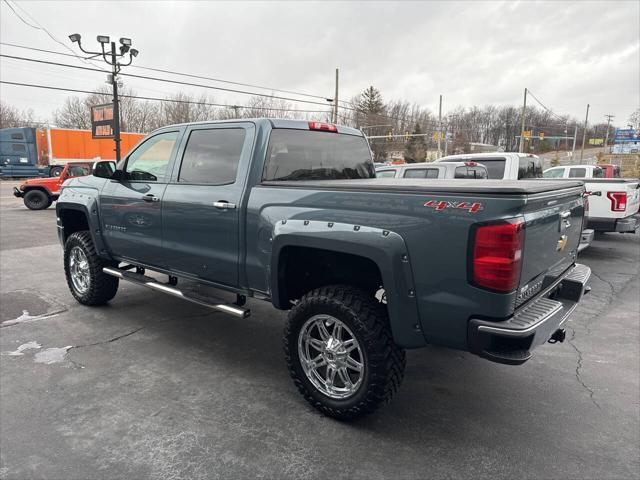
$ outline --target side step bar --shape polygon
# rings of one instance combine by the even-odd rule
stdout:
[[[213,303],[203,298],[200,298],[178,289],[159,282],[155,279],[147,276],[117,268],[104,267],[103,272],[107,274],[135,284],[147,287],[188,301],[203,306],[229,314],[239,318],[245,318],[249,317],[251,313],[249,309],[245,309],[229,303]]]

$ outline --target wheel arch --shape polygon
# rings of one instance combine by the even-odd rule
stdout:
[[[57,218],[59,238],[63,246],[70,235],[78,231],[87,230],[91,237],[98,255],[105,258],[111,258],[107,251],[103,241],[100,226],[96,201],[89,196],[81,203],[71,202],[59,200],[56,205]]]
[[[415,289],[406,246],[402,237],[397,233],[377,228],[328,222],[297,220],[285,220],[277,224],[274,229],[270,270],[270,288],[272,303],[277,309],[291,309],[291,301],[300,297],[294,295],[328,284],[345,283],[361,287],[372,286],[379,281],[385,290],[390,323],[395,342],[399,345],[408,348],[423,346],[425,342],[419,320]]]

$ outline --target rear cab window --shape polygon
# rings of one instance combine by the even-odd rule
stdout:
[[[263,181],[350,179],[364,179],[377,178],[369,147],[364,137],[330,132],[276,128],[271,132],[263,175]]]
[[[520,157],[519,160],[518,179],[540,178],[543,177],[543,172],[541,159],[536,157]]]
[[[404,173],[404,178],[410,178],[435,179],[439,177],[439,169],[435,168],[407,168]]]
[[[585,178],[586,176],[586,168],[570,168],[569,173],[569,178]]]
[[[479,166],[460,166],[455,168],[454,177],[456,179],[487,179],[487,170]]]
[[[592,173],[593,178],[605,178],[605,170],[599,167],[594,167]]]

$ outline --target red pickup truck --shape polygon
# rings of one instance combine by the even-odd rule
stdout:
[[[23,199],[25,206],[31,210],[40,210],[48,208],[59,196],[60,189],[64,181],[70,178],[91,175],[93,162],[69,162],[65,166],[59,177],[39,178],[35,178],[24,181],[19,187],[14,187],[14,195]]]

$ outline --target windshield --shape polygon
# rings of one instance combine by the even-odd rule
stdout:
[[[328,132],[299,130],[293,129],[274,129],[271,134],[263,178],[265,180],[309,180],[332,179],[362,179],[375,178],[376,174],[368,145],[364,137]]]

